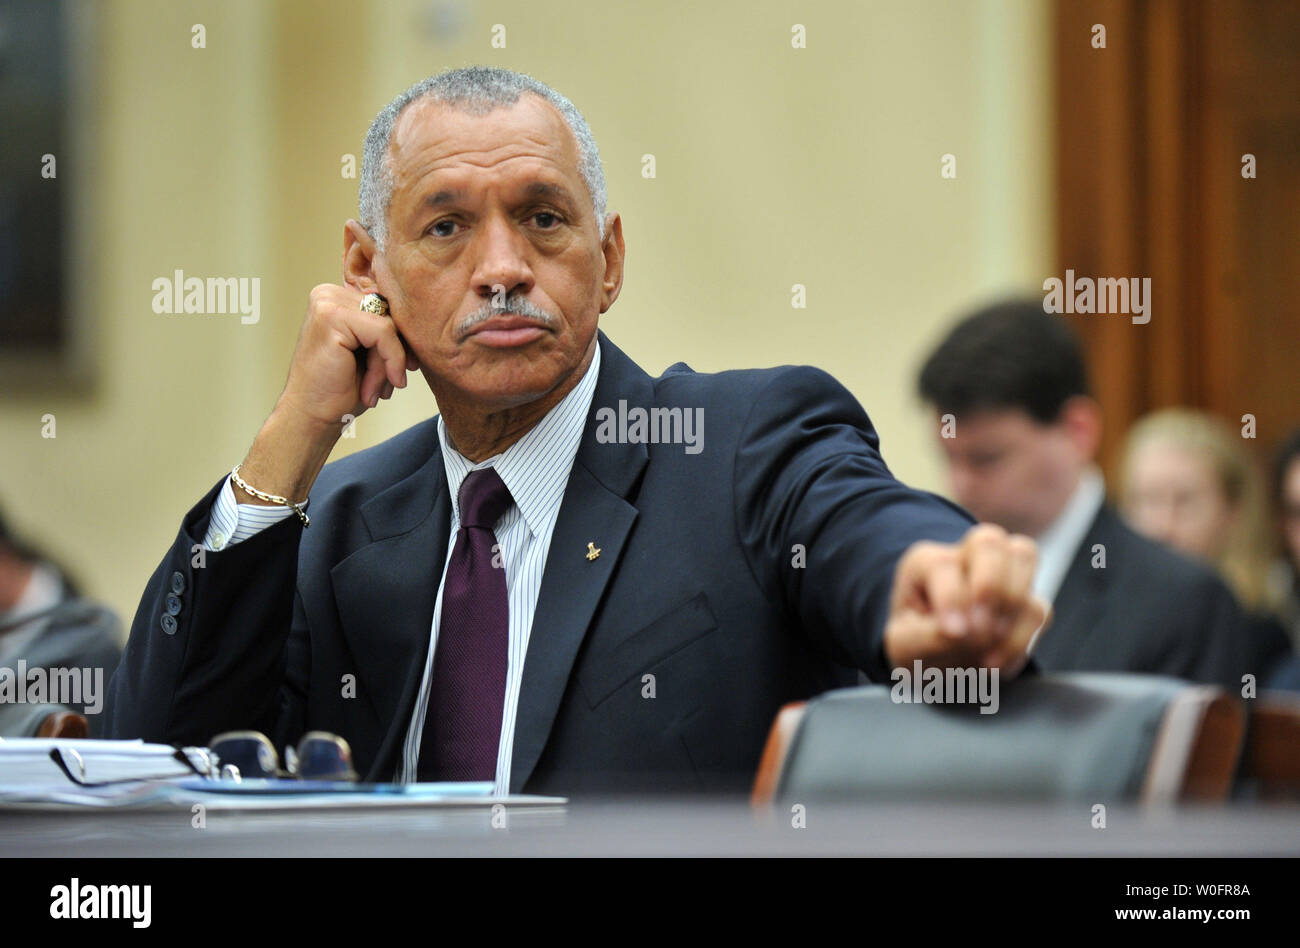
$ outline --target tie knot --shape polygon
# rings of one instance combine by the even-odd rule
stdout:
[[[493,528],[500,517],[508,510],[513,500],[508,488],[493,467],[470,471],[463,481],[458,494],[460,520],[461,526]]]

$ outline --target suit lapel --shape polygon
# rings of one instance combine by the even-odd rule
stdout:
[[[331,570],[334,595],[343,630],[358,666],[359,678],[386,732],[366,779],[384,781],[392,779],[397,749],[403,741],[427,656],[435,599],[448,544],[451,511],[442,457],[436,443],[431,457],[416,472],[367,501],[359,510],[374,541],[355,551]]]
[[[644,444],[600,444],[595,439],[595,414],[602,406],[612,407],[625,398],[629,405],[651,407],[654,392],[650,377],[600,334],[602,365],[581,442],[565,492],[552,539],[530,635],[521,684],[512,756],[511,792],[520,792],[535,768],[551,732],[577,654],[607,586],[615,572],[638,511],[627,499],[635,487],[649,457]],[[588,542],[601,551],[596,559],[587,559]]]

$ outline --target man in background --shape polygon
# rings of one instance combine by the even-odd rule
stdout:
[[[0,690],[0,736],[40,736],[77,737],[100,736],[98,713],[102,709],[107,685],[121,657],[119,621],[111,611],[82,597],[61,568],[40,552],[14,535],[0,516],[0,676],[9,680]],[[77,687],[65,703],[52,700],[51,686],[71,685],[75,676]],[[35,685],[37,679],[44,683],[39,690]]]
[[[1242,613],[1228,588],[1211,570],[1133,532],[1106,503],[1104,479],[1094,460],[1101,434],[1101,408],[1090,395],[1082,348],[1062,318],[1045,313],[1037,299],[994,304],[962,320],[927,359],[919,376],[919,392],[937,413],[939,438],[955,499],[979,518],[1035,538],[1040,552],[1033,585],[1035,594],[1053,604],[1055,619],[1034,644],[1034,660],[1044,671],[1124,671],[1165,674],[1239,690],[1250,663],[1242,636]]]

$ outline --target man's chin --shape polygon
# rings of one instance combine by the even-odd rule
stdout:
[[[483,410],[498,411],[520,407],[543,398],[555,389],[562,379],[550,373],[544,375],[533,372],[501,373],[501,377],[463,379],[453,386],[459,398],[468,402]]]
[[[461,350],[475,349],[473,362],[447,375],[422,367],[422,372],[434,394],[445,393],[482,410],[497,411],[515,408],[546,397],[567,381],[572,381],[575,368],[555,345],[547,345],[556,338],[548,331],[543,338],[529,345],[498,348],[477,345],[470,339]]]

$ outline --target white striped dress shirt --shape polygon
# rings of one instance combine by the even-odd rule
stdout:
[[[493,458],[474,464],[449,445],[441,416],[437,426],[452,507],[447,559],[443,565],[424,673],[396,776],[397,782],[415,782],[421,736],[429,701],[433,661],[436,649],[445,574],[459,526],[458,495],[461,484],[470,471],[494,466],[515,500],[494,529],[506,573],[509,613],[509,648],[505,699],[493,794],[508,795],[516,713],[525,657],[551,539],[591,403],[599,369],[599,346],[584,378],[521,439]]]
[[[494,466],[515,501],[493,529],[506,573],[509,616],[509,639],[506,690],[493,794],[508,795],[516,714],[525,657],[551,539],[590,408],[599,371],[600,346],[581,381],[522,438],[501,453],[475,465],[449,445],[441,416],[437,424],[452,511],[448,546],[439,581],[428,650],[422,681],[395,775],[397,782],[408,783],[416,781],[421,736],[429,703],[433,661],[436,651],[444,579],[459,526],[458,493],[465,476],[472,470]],[[228,479],[214,506],[205,546],[215,551],[246,538],[293,513],[288,507],[236,504]]]

